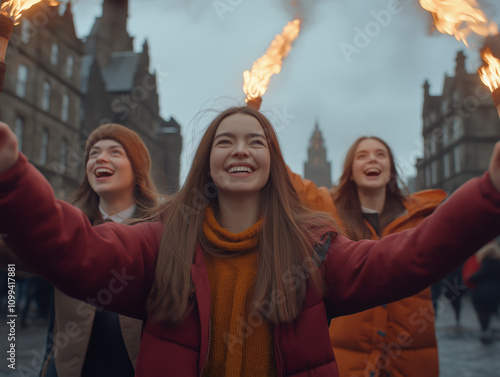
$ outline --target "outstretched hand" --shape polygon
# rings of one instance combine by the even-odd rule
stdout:
[[[19,157],[17,137],[11,130],[7,124],[0,122],[0,174],[6,171],[14,165],[17,161]]]
[[[498,191],[500,191],[500,142],[497,142],[494,148],[493,154],[492,154],[488,170],[490,175],[490,178],[493,184]]]

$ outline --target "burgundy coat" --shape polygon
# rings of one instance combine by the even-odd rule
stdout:
[[[191,271],[192,280],[195,286],[195,305],[183,323],[177,326],[160,325],[147,319],[146,302],[152,284],[162,225],[158,223],[143,223],[132,226],[110,223],[92,227],[83,213],[71,205],[54,199],[52,189],[42,176],[22,155],[17,164],[0,176],[0,230],[7,244],[34,270],[69,295],[119,313],[146,321],[135,376],[147,377],[174,376],[199,376],[208,356],[209,336],[210,290],[202,250],[198,247]],[[357,243],[335,234],[320,254],[323,260],[321,271],[327,290],[324,298],[309,289],[303,311],[293,323],[283,323],[274,327],[274,345],[278,375],[300,377],[339,376],[329,338],[327,317],[349,314],[415,294],[454,269],[476,250],[496,235],[496,229],[490,225],[500,223],[500,195],[486,174],[481,178],[472,180],[461,188],[416,228],[386,237],[379,241],[364,240]],[[297,282],[292,272],[287,278],[291,284]]]

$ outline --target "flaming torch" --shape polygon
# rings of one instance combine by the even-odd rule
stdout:
[[[500,117],[500,60],[494,57],[490,49],[486,48],[482,54],[482,58],[485,63],[478,71],[480,77],[484,84],[489,87],[489,88],[492,93],[492,97]]]
[[[291,49],[292,42],[297,38],[300,30],[300,20],[297,19],[288,23],[284,28],[282,33],[276,36],[268,48],[265,55],[261,57],[254,63],[251,71],[247,70],[243,72],[244,82],[243,90],[246,95],[245,101],[249,107],[259,110],[262,100],[262,95],[266,92],[271,76],[280,72],[283,60],[288,54]]]
[[[419,0],[422,7],[432,13],[435,26],[439,32],[455,36],[458,41],[462,41],[468,48],[467,38],[472,33],[484,36],[498,34],[498,26],[493,22],[488,20],[484,13],[480,8],[476,0]],[[479,75],[484,84],[490,88],[494,102],[500,117],[500,61],[494,57],[489,48],[486,48],[484,52],[481,54],[485,65],[478,70]]]
[[[466,38],[472,33],[484,36],[495,34],[498,32],[497,25],[493,22],[488,20],[484,13],[480,8],[476,0],[420,0],[421,6],[432,14],[436,28],[441,33],[455,36],[458,41],[462,41],[468,47]]]
[[[12,0],[2,3],[0,10],[0,93],[2,89],[6,70],[6,66],[4,61],[9,41],[13,31],[14,25],[18,24],[18,21],[21,16],[23,11],[38,3],[43,0]],[[58,5],[59,1],[49,0],[49,5]]]
[[[6,65],[4,61],[5,59],[6,52],[10,38],[12,34],[14,26],[14,22],[10,18],[6,16],[2,13],[0,13],[0,93],[3,87],[3,86],[6,69]]]

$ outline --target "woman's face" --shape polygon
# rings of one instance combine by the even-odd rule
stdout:
[[[254,193],[259,192],[267,183],[270,170],[270,156],[267,139],[262,127],[257,119],[250,115],[238,113],[224,118],[217,129],[213,142],[210,157],[210,173],[214,183],[219,188],[219,195],[229,194]]]
[[[111,195],[122,198],[128,195],[132,196],[136,181],[132,166],[124,148],[121,144],[116,141],[109,139],[105,139],[97,142],[93,145],[89,153],[89,159],[86,166],[86,172],[90,185],[95,192],[101,197],[108,200],[112,199]]]
[[[353,162],[351,179],[356,183],[358,189],[376,189],[385,188],[391,177],[391,164],[387,148],[380,142],[374,139],[366,139],[361,141],[356,149]]]

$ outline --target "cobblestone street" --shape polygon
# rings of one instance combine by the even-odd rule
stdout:
[[[467,294],[463,300],[463,305],[461,315],[461,327],[456,327],[453,310],[450,304],[444,306],[444,311],[438,315],[436,323],[436,332],[438,343],[440,366],[440,377],[500,377],[500,321],[496,317],[492,324],[495,331],[495,341],[487,345],[482,344],[479,339],[480,329],[478,320],[470,302],[470,298]]]
[[[484,345],[479,341],[479,326],[468,297],[466,296],[463,303],[461,323],[460,327],[456,327],[453,315],[453,311],[450,305],[445,305],[437,320],[436,325],[439,347],[440,366],[441,372],[440,377],[500,377],[500,321],[495,319],[494,324],[496,339],[492,344]],[[8,363],[5,356],[8,350],[7,345],[7,327],[4,319],[1,326],[0,345],[2,356],[0,363],[0,377],[34,377],[38,375],[46,337],[46,322],[31,323],[28,328],[17,328],[16,345],[16,370],[12,370],[7,367]]]

